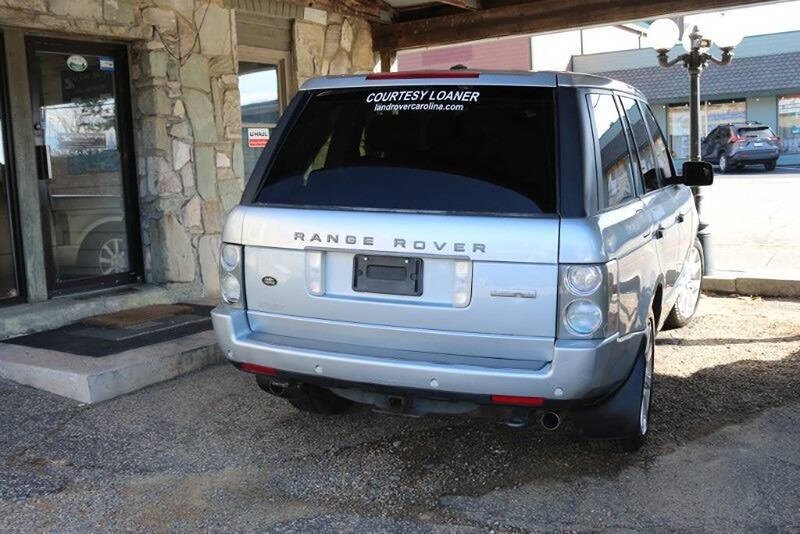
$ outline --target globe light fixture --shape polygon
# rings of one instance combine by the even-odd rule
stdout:
[[[712,39],[717,46],[724,51],[726,49],[731,50],[741,42],[743,38],[743,33],[740,27],[732,21],[728,20],[723,16],[720,16],[713,29]]]
[[[669,60],[668,53],[677,40],[679,31],[674,21],[667,19],[660,19],[653,22],[648,32],[648,43],[656,50],[659,64],[664,67],[670,67],[680,63],[686,68],[690,75],[690,161],[701,161],[700,120],[700,90],[699,85],[700,75],[709,62],[719,65],[728,65],[733,57],[733,48],[742,41],[742,34],[738,27],[720,15],[711,25],[710,37],[703,34],[697,25],[687,27],[684,31],[681,41],[686,53]],[[703,202],[703,188],[692,187],[699,218],[698,238],[702,245],[705,259],[704,274],[710,274],[714,271],[711,250],[711,234],[708,221],[702,208]],[[709,52],[715,42],[722,52],[719,59]]]
[[[679,29],[676,23],[670,19],[658,19],[652,23],[648,30],[647,37],[648,45],[658,51],[667,51],[671,49],[679,39]]]

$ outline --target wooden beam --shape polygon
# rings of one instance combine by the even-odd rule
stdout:
[[[718,10],[731,7],[771,2],[773,0],[531,0],[531,1],[455,14],[373,27],[374,48],[396,50],[469,41],[487,38],[570,29],[586,26],[595,26],[653,18],[690,12]]]
[[[436,0],[437,2],[469,10],[476,10],[481,9],[481,0]]]
[[[371,22],[388,23],[395,19],[398,11],[384,0],[285,0],[290,3],[303,6],[341,14],[360,17]]]

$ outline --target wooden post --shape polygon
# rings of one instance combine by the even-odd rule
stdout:
[[[381,49],[380,52],[381,72],[391,72],[391,67],[393,62],[396,57],[396,53],[394,50],[386,49]]]

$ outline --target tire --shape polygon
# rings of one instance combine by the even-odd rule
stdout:
[[[730,171],[730,166],[728,160],[727,154],[723,153],[720,155],[718,164],[720,173],[724,174],[725,173]]]
[[[642,388],[639,398],[639,420],[635,431],[630,435],[612,440],[611,445],[623,452],[634,452],[640,449],[646,442],[650,426],[650,416],[652,404],[652,394],[653,390],[655,343],[656,330],[654,316],[651,310],[648,319],[647,332],[644,350],[637,363],[643,362],[644,365],[636,365],[633,371],[645,374],[642,380]]]
[[[701,242],[696,238],[687,258],[687,264],[686,268],[690,269],[689,278],[682,282],[682,287],[678,288],[678,297],[664,323],[664,329],[671,329],[684,327],[691,321],[695,314],[699,303],[704,267],[704,256]]]
[[[650,426],[650,410],[652,403],[654,350],[655,345],[656,325],[652,308],[647,319],[647,326],[640,354],[636,357],[629,375],[618,389],[600,403],[584,409],[575,410],[572,415],[578,435],[589,441],[590,446],[606,450],[632,452],[638,450],[645,442]]]
[[[770,161],[772,162],[768,162],[764,163],[764,167],[766,171],[774,171],[776,168],[776,161]]]
[[[308,384],[300,384],[290,390],[287,390],[285,395],[276,395],[270,387],[270,378],[263,376],[257,376],[256,379],[259,387],[266,392],[279,397],[285,400],[295,408],[303,412],[321,415],[334,415],[342,413],[348,410],[353,404],[353,402],[338,396],[326,389],[316,386]]]

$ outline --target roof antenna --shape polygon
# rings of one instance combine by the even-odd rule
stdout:
[[[460,70],[468,70],[468,67],[462,64],[458,64],[451,66],[449,70],[457,71]]]

